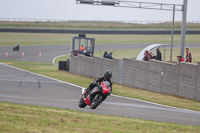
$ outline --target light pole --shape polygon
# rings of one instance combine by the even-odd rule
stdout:
[[[181,36],[180,54],[183,58],[184,54],[185,38],[186,20],[187,4],[187,0],[184,0],[184,1],[183,5],[175,4],[156,3],[146,2],[141,2],[129,1],[111,0],[113,1],[105,0],[76,0],[76,3],[79,4],[88,4],[92,5],[107,6],[121,7],[132,8],[149,9],[160,10],[164,10],[173,11],[172,29],[171,36],[171,49],[170,58],[170,62],[172,62],[173,43],[174,29],[174,23],[175,15],[175,11],[179,11],[183,12],[182,19]]]
[[[170,58],[170,62],[172,62],[172,57],[173,49],[173,45],[174,31],[174,27],[175,13],[175,4],[173,7],[173,13],[172,26],[171,39],[171,47]]]
[[[187,9],[187,0],[184,0],[183,3],[183,7],[182,11],[183,9],[182,19],[181,34],[181,41],[180,52],[180,56],[184,57],[184,52],[185,42],[185,38],[186,24]]]

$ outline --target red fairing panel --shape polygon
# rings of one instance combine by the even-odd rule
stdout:
[[[111,88],[106,86],[102,81],[102,87],[104,95],[105,94],[109,93],[109,92]]]
[[[89,105],[90,107],[91,105],[91,103],[89,99],[89,94],[86,99],[85,97],[84,99],[85,103]]]

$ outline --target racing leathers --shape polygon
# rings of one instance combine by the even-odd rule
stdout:
[[[86,90],[86,93],[83,95],[86,97],[89,91],[93,89],[93,88],[97,86],[103,81],[108,81],[110,84],[111,90],[112,92],[112,80],[111,82],[110,78],[101,77],[97,79],[92,82]]]

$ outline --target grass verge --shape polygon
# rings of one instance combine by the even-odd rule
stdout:
[[[99,133],[113,133],[124,132],[129,133],[133,132],[142,133],[146,132],[153,133],[161,133],[159,132],[166,133],[171,132],[176,133],[180,132],[189,133],[198,133],[200,130],[200,126],[192,126],[160,122],[158,122],[136,119],[128,118],[113,116],[109,116],[94,114],[75,111],[70,110],[53,108],[28,105],[24,105],[9,103],[0,102],[0,132],[5,133],[27,133],[31,132],[38,133],[60,133],[67,132],[72,133],[70,132],[94,133],[98,132]]]
[[[0,27],[19,28],[47,28],[66,29],[129,29],[147,29],[152,30],[150,29],[165,30],[171,30],[171,22],[159,23],[139,24],[135,23],[128,23],[107,21],[77,21],[59,22],[24,22],[14,21],[16,22],[8,21],[0,21]],[[200,24],[196,23],[187,23],[187,29],[193,29],[195,30],[200,29]],[[181,23],[179,22],[175,22],[174,28],[177,30],[180,30],[181,28]]]
[[[40,45],[59,44],[71,44],[71,41],[73,36],[77,36],[77,34],[53,34],[35,33],[0,33],[0,46],[13,46],[17,43],[19,43],[22,45]],[[87,35],[87,37],[91,37],[96,39],[95,40],[96,44],[103,44],[101,43],[108,44],[142,44],[140,43],[147,44],[152,44],[156,43],[167,44],[171,44],[171,35],[95,35],[91,34],[93,35]],[[189,44],[194,43],[199,43],[200,41],[200,35],[186,35],[186,47],[188,43]],[[180,35],[174,35],[174,44],[179,44],[181,39]]]
[[[140,99],[141,100],[149,101],[161,104],[177,107],[194,110],[199,111],[200,111],[200,102],[192,100],[184,99],[168,95],[161,94],[144,90],[132,88],[121,85],[114,83],[113,88],[113,90],[112,94],[114,94],[127,97]],[[30,62],[14,61],[6,61],[0,60],[0,62],[4,62],[6,63],[10,62],[12,66],[18,67],[26,70],[44,75],[54,78],[64,81],[72,83],[78,85],[86,87],[88,87],[88,85],[95,79],[87,78],[82,76],[71,74],[68,72],[62,71],[58,71],[58,66],[55,66],[49,63],[34,63]]]

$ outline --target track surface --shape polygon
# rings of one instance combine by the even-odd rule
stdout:
[[[17,103],[37,105],[55,107],[66,109],[69,109],[82,111],[103,114],[110,115],[114,115],[127,117],[140,118],[148,120],[171,122],[186,124],[196,125],[200,126],[200,112],[187,110],[168,107],[146,102],[113,96],[108,97],[105,102],[101,105],[95,110],[91,110],[88,106],[84,109],[80,109],[77,103],[80,98],[81,94],[81,88],[51,79],[47,78],[24,71],[18,70],[14,68],[1,64],[0,65],[0,100],[5,101]]]
[[[0,59],[7,60],[18,60],[36,62],[42,62],[51,63],[54,57],[61,55],[70,53],[71,45],[40,45],[38,46],[35,45],[31,46],[22,46],[20,47],[20,51],[16,52],[18,51],[13,52],[12,49],[14,47],[0,47]],[[106,50],[125,49],[141,49],[149,45],[150,44],[98,44],[95,46],[95,50],[102,51],[102,53]],[[200,47],[200,44],[190,44],[187,46],[194,47]],[[39,57],[39,53],[41,52],[42,53],[42,57]],[[8,52],[8,57],[4,56],[6,55],[6,52]],[[22,59],[22,52],[24,52],[24,56]],[[178,43],[177,45],[176,43],[175,47],[179,47]]]
[[[139,118],[149,120],[153,120],[157,121],[177,123],[191,125],[196,125],[200,126],[200,112],[187,110],[164,106],[152,103],[137,100],[133,99],[123,98],[115,96],[111,96],[106,99],[107,100],[95,110],[91,110],[88,106],[84,109],[80,109],[77,104],[80,98],[81,94],[81,89],[80,87],[69,84],[38,75],[25,71],[20,70],[0,63],[0,101],[4,101],[17,103],[37,105],[55,107],[66,109],[78,110],[80,111],[96,113],[108,115],[113,115],[126,117]],[[60,45],[52,46],[23,46],[20,52],[12,52],[12,47],[1,47],[0,49],[1,59],[23,60],[27,61],[38,62],[50,62],[56,56],[62,54],[66,54],[66,51],[71,47],[68,45]],[[115,45],[115,48],[124,49],[128,49],[134,46],[127,44],[125,45]],[[113,48],[113,45],[105,45],[98,45],[103,51],[105,47],[109,50]],[[1,55],[6,51],[4,50],[8,50],[9,56]],[[37,56],[42,49],[43,51],[42,57]],[[21,54],[22,49],[24,51],[25,55],[22,59]]]

